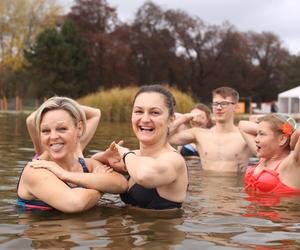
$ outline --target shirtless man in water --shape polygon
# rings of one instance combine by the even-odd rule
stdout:
[[[209,129],[199,128],[191,128],[171,135],[170,140],[171,144],[176,145],[181,145],[194,142],[200,155],[203,169],[222,172],[242,172],[246,170],[251,152],[243,138],[237,126],[234,125],[234,116],[239,97],[238,92],[229,87],[221,87],[216,89],[212,92],[213,100],[212,105],[212,109],[215,119],[216,125]]]

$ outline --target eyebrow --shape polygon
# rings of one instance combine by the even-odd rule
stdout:
[[[59,125],[65,124],[65,121],[57,121],[56,124]],[[46,123],[41,123],[40,126],[48,126],[48,123],[44,124]]]
[[[144,108],[153,109],[157,109],[162,110],[162,108],[154,106],[147,107],[137,106],[132,107],[134,108],[138,108],[143,109]]]

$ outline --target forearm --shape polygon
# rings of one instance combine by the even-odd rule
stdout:
[[[256,136],[257,134],[257,132],[258,124],[254,122],[248,121],[240,121],[239,124],[239,128],[241,132],[249,135]]]
[[[256,147],[255,138],[257,134],[258,124],[253,122],[245,121],[240,121],[239,124],[239,129],[241,133],[242,136],[250,149],[252,153],[252,154],[256,155]]]
[[[26,124],[28,132],[32,141],[36,154],[39,155],[43,153],[42,146],[41,146],[39,137],[37,129],[35,126],[34,121],[34,119],[36,111],[35,111],[29,115],[26,120]]]
[[[81,105],[81,107],[85,113],[86,117],[86,130],[80,140],[81,148],[83,150],[85,148],[92,138],[94,134],[95,133],[99,123],[101,115],[101,111],[99,109]]]
[[[297,145],[299,140],[300,131],[299,129],[297,130],[293,133],[291,137],[290,146],[292,150],[295,149],[296,145]]]
[[[175,146],[185,145],[186,144],[191,143],[195,143],[194,138],[190,137],[191,136],[186,136],[184,135],[185,131],[181,131],[183,132],[180,132],[170,136],[168,139],[169,143]]]
[[[101,195],[97,190],[81,188],[71,188],[65,184],[62,180],[58,179],[56,175],[49,171],[45,169],[34,169],[28,164],[25,168],[23,174],[23,187],[31,194],[38,199],[44,201],[52,207],[63,212],[69,213],[73,213],[83,211],[95,205],[101,196]]]
[[[101,114],[101,113],[100,109],[87,106],[83,105],[81,105],[81,107],[85,113],[87,121],[88,120],[92,118],[98,118],[96,119],[100,120]]]
[[[291,137],[291,139],[290,146],[293,151],[294,161],[296,161],[297,165],[299,165],[300,161],[300,128],[298,128],[293,134]]]
[[[83,202],[82,202],[84,206],[81,209],[81,211],[84,211],[89,209],[95,206],[101,197],[101,193],[95,190],[89,189],[87,190],[82,190],[85,191],[85,192],[83,196]]]
[[[91,208],[96,205],[98,201],[101,197],[101,195],[98,191],[91,189],[73,188],[70,192],[71,194],[67,197],[61,200],[61,201],[55,208],[63,212],[68,213],[76,213],[85,211]]]
[[[127,181],[123,175],[116,173],[82,173],[70,172],[66,172],[63,178],[65,182],[69,182],[79,186],[91,189],[94,189],[104,193],[121,193],[126,191],[127,189]]]
[[[177,117],[176,118],[174,122],[173,122],[171,127],[170,128],[170,135],[171,135],[177,132],[177,131],[180,127],[181,126],[185,124],[190,120],[191,120],[192,117],[190,117],[186,114],[182,115],[181,115]]]
[[[109,164],[107,156],[104,150],[103,152],[99,152],[95,154],[90,158],[92,158],[103,164],[107,164],[105,165]]]

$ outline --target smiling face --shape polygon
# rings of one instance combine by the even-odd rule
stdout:
[[[68,155],[73,153],[76,151],[77,143],[81,135],[82,131],[82,127],[80,123],[76,126],[73,119],[67,111],[58,109],[56,110],[52,110],[45,113],[42,118],[40,126],[40,136],[43,147],[48,153],[52,160],[61,160]]]
[[[167,141],[167,136],[168,126],[172,119],[170,117],[168,109],[166,105],[164,97],[162,94],[153,92],[146,92],[138,95],[135,100],[132,115],[132,127],[134,132],[140,143],[147,144],[154,144],[159,142],[162,140]]]
[[[195,109],[191,110],[191,113],[196,115],[190,122],[191,127],[197,127],[206,128],[208,127],[209,119],[204,111],[199,109]]]
[[[280,146],[280,135],[276,134],[271,128],[271,126],[269,122],[267,122],[263,121],[259,123],[258,128],[257,135],[255,138],[256,147],[256,151],[257,157],[262,158],[260,157],[267,158],[271,158],[274,154],[282,149]]]
[[[232,97],[228,96],[229,97],[224,97],[220,95],[217,94],[213,96],[212,109],[213,113],[215,117],[216,122],[222,123],[227,122],[231,120],[233,120],[235,111],[236,105],[233,100]]]

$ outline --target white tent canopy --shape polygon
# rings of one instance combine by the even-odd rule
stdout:
[[[286,113],[299,113],[300,111],[300,86],[294,88],[283,92],[278,94],[278,102],[279,112]]]

